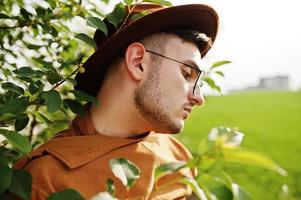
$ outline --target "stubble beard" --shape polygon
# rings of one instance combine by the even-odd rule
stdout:
[[[167,99],[163,99],[164,97],[162,90],[160,87],[159,68],[161,66],[153,66],[151,71],[149,73],[147,79],[143,85],[135,91],[135,95],[134,99],[135,101],[135,105],[141,115],[153,128],[155,132],[175,134],[181,132],[181,127],[177,126],[171,118],[165,111],[169,108],[164,107],[164,102]]]

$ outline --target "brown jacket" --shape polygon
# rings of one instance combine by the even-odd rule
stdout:
[[[113,180],[116,188],[116,198],[121,199],[139,197],[142,199],[158,199],[165,200],[185,198],[192,191],[186,186],[178,183],[172,184],[172,180],[176,177],[183,175],[193,177],[193,172],[187,169],[183,169],[180,173],[168,175],[163,177],[155,184],[154,177],[154,169],[161,164],[191,159],[191,155],[183,145],[173,137],[167,134],[162,134],[151,132],[138,139],[125,139],[113,138],[99,134],[94,129],[91,125],[90,118],[87,114],[84,118],[77,117],[71,124],[70,128],[36,149],[27,157],[19,161],[13,168],[24,169],[31,173],[33,178],[32,191],[32,199],[47,199],[49,194],[71,188],[77,190],[85,199],[89,199],[100,192],[106,191],[106,182],[109,178]],[[136,164],[140,170],[140,177],[127,195],[126,189],[119,180],[113,174],[108,163],[110,159],[121,157],[125,158]]]

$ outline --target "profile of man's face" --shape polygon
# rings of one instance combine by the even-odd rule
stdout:
[[[150,60],[149,72],[146,79],[136,91],[134,99],[136,107],[141,115],[145,118],[152,127],[155,132],[168,133],[180,133],[184,126],[184,120],[190,115],[186,108],[191,108],[196,104],[202,104],[204,100],[202,94],[198,97],[194,97],[192,93],[193,85],[187,82],[183,76],[181,64],[165,59],[160,58],[155,55],[148,54],[147,55]],[[200,53],[196,45],[190,42],[185,42],[180,38],[176,36],[169,38],[165,47],[164,54],[165,55],[183,62],[192,61],[196,63],[199,63],[201,59]],[[196,103],[192,98],[198,98],[198,103]]]

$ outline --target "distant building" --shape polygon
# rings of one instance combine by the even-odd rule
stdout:
[[[281,89],[285,90],[289,89],[289,77],[287,76],[273,76],[275,77],[261,78],[260,77],[260,82],[258,86],[256,87],[259,89]]]
[[[245,91],[264,90],[289,90],[289,77],[286,75],[281,75],[277,76],[260,78],[259,83],[259,84],[255,86],[251,86],[244,88],[246,89],[238,90],[232,90],[229,92],[238,92]]]

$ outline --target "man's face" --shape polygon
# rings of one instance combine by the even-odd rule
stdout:
[[[159,57],[156,59],[152,59],[155,55],[147,54],[148,62],[144,63],[150,65],[148,76],[145,82],[136,90],[135,99],[136,106],[140,113],[147,121],[153,129],[154,131],[164,133],[178,133],[184,128],[184,121],[192,110],[193,105],[203,105],[204,99],[201,93],[194,96],[193,91],[194,82],[186,79],[185,76],[189,70],[186,66],[173,61]],[[186,42],[176,36],[171,38],[170,38],[166,45],[164,55],[177,60],[181,62],[193,65],[192,63],[200,64],[201,57],[200,53],[196,45],[190,42]]]

